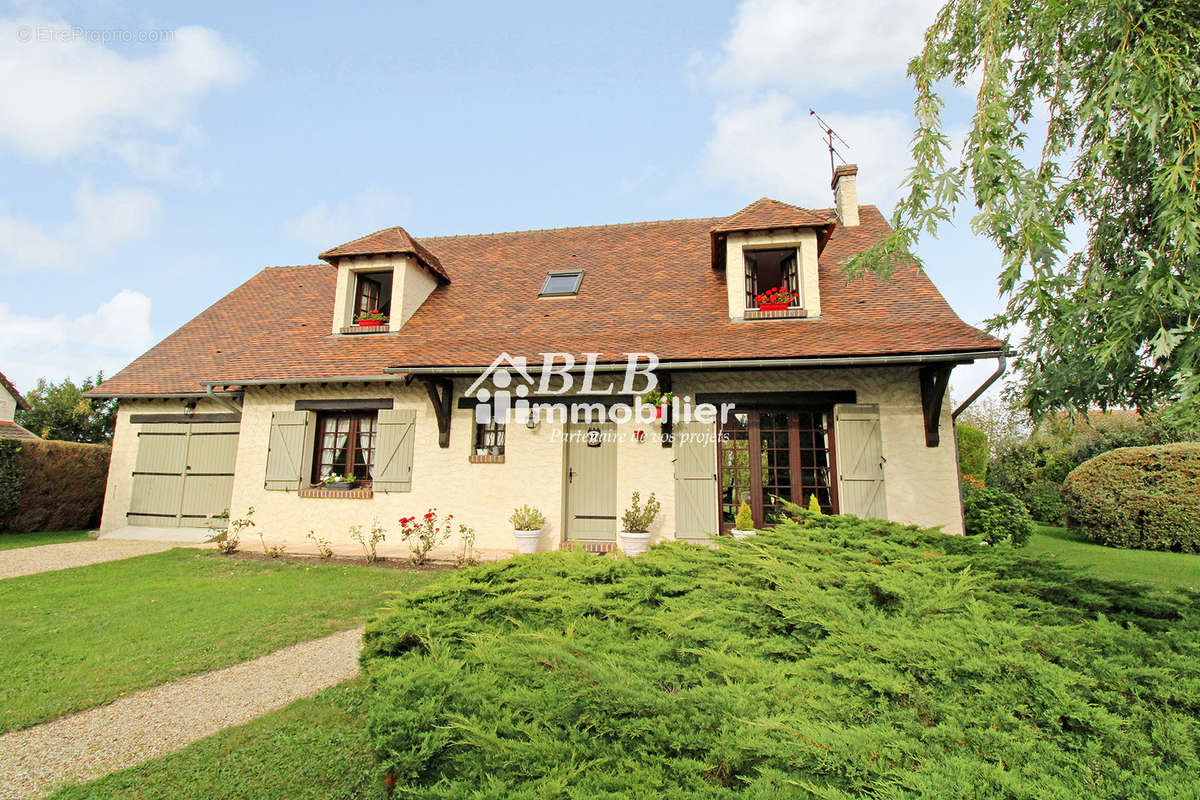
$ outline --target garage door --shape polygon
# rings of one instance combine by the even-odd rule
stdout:
[[[211,517],[220,516],[229,508],[240,423],[221,422],[217,423],[191,422],[187,423],[148,423],[140,425],[135,466],[132,477],[132,494],[128,519],[130,525],[169,527],[204,527],[211,524]]]

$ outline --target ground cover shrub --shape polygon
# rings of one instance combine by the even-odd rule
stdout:
[[[1062,496],[1066,507],[1068,527],[1081,532],[1100,544],[1120,547],[1200,553],[1200,442],[1168,445],[1124,448],[1105,453],[1086,462],[1071,472],[1063,486]]]
[[[844,516],[818,516],[788,509],[798,519],[743,541],[722,538],[715,548],[669,542],[633,559],[561,551],[460,571],[370,623],[362,658],[369,682],[368,726],[383,770],[396,780],[395,796],[430,798],[833,798],[998,797],[1056,799],[1192,796],[1200,788],[1200,629],[1193,605],[1028,558],[1009,548],[981,547],[976,539]]]
[[[25,532],[84,529],[98,525],[104,497],[111,448],[107,445],[42,440],[20,440],[15,452],[10,444],[3,444],[8,455],[0,454],[0,496],[0,506],[8,505],[8,512],[0,515],[0,529]],[[15,487],[20,487],[14,503],[11,498]]]
[[[1008,543],[1018,547],[1026,545],[1033,531],[1033,521],[1028,511],[1015,495],[997,490],[984,488],[965,491],[963,503],[964,519],[967,534],[980,537],[990,544]]]

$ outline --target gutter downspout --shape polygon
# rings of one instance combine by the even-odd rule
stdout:
[[[240,416],[242,412],[242,407],[233,403],[229,400],[214,393],[214,388],[211,384],[206,387],[206,394],[207,398],[212,400],[236,413]]]
[[[1007,362],[1006,354],[1002,351],[998,357],[998,366],[994,373],[962,403],[952,411],[952,428],[955,450],[956,473],[958,482],[960,505],[960,522],[964,535],[966,535],[965,514],[963,507],[963,491],[961,471],[958,467],[959,463],[959,449],[957,435],[957,418],[963,412],[1000,378],[1006,372]]]

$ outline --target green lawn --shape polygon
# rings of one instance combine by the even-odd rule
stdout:
[[[58,531],[56,532],[9,533],[0,533],[0,550],[4,550],[77,541],[84,541],[88,539],[87,531]]]
[[[1098,545],[1064,528],[1041,525],[1035,525],[1035,532],[1025,551],[1031,555],[1043,555],[1064,564],[1089,568],[1103,578],[1149,583],[1167,589],[1188,589],[1200,592],[1200,555],[1114,548]]]
[[[384,794],[363,718],[363,690],[358,680],[326,690],[314,697],[296,702],[240,727],[225,730],[177,752],[78,786],[66,787],[50,796],[55,800],[118,798],[125,800],[149,800],[153,798],[176,800],[248,800],[252,798],[287,798],[291,800],[353,798],[382,798]]]
[[[388,591],[408,591],[434,581],[441,573],[347,565],[232,559],[207,551],[178,549],[158,554],[0,581],[0,731],[17,729],[111,701],[121,695],[190,674],[231,665],[289,645],[357,625],[379,607]]]

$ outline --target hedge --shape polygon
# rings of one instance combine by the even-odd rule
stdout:
[[[1118,547],[1200,553],[1200,442],[1180,444],[1122,448],[1094,457],[1071,472],[1064,484],[1062,492],[1069,527],[1081,531],[1098,543]]]
[[[12,458],[6,459],[0,454],[0,496],[6,486],[21,484],[15,504],[0,519],[0,530],[15,531],[77,530],[97,526],[102,508],[111,449],[106,445],[39,440],[2,440],[17,442],[19,448]]]
[[[961,423],[956,425],[956,432],[960,473],[965,476],[971,476],[981,481],[985,481],[989,456],[988,439],[985,433],[977,427]]]
[[[1049,422],[1027,441],[1003,446],[988,464],[987,486],[1018,495],[1036,521],[1054,525],[1062,524],[1065,511],[1060,494],[1063,482],[1071,471],[1088,460],[1117,448],[1175,443],[1191,438],[1187,428],[1156,415],[1138,416],[1116,412],[1093,412],[1085,421],[1059,417]]]
[[[981,547],[979,540],[853,517],[803,515],[804,526],[789,522],[741,541],[720,539],[715,549],[682,543],[661,544],[635,559],[554,551],[455,572],[417,596],[393,599],[398,605],[368,625],[362,658],[369,684],[368,727],[383,771],[395,782],[394,797],[447,798],[852,798],[1034,798],[1053,800],[1191,796],[1200,786],[1200,621],[1189,602],[1025,558],[1011,548]]]

